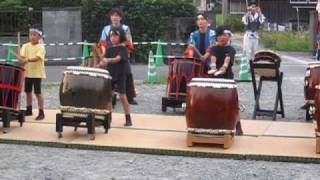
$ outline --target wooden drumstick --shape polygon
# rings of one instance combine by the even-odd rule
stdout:
[[[21,35],[19,31],[17,34],[17,46],[18,44],[17,50],[20,55],[20,53],[21,39]]]
[[[17,57],[21,57],[20,53],[21,47],[21,35],[20,31],[18,32],[17,33],[17,47],[16,52],[13,52],[14,54],[20,62],[22,62],[20,58]]]

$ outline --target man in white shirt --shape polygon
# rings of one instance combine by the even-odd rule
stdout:
[[[256,5],[258,4],[255,2],[251,2],[248,7],[247,12],[242,18],[242,21],[245,26],[246,30],[244,35],[243,46],[244,49],[249,56],[250,61],[254,58],[254,53],[258,50],[259,44],[259,33],[258,33],[260,25],[264,23],[265,19],[265,17],[262,13],[260,7]]]

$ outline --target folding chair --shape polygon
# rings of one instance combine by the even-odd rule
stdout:
[[[276,52],[265,50],[259,51],[255,54],[254,60],[250,60],[250,68],[252,79],[254,93],[255,103],[253,114],[253,119],[256,119],[256,116],[267,116],[272,117],[273,120],[277,120],[276,119],[277,114],[281,114],[282,118],[286,117],[285,116],[283,102],[282,92],[281,88],[283,77],[283,73],[279,71],[281,60],[280,56],[275,53]],[[277,87],[275,101],[273,110],[262,109],[260,106],[260,101],[262,86],[263,81],[269,81],[276,82]],[[259,82],[257,87],[256,75],[260,76]],[[280,111],[278,109],[280,103]]]

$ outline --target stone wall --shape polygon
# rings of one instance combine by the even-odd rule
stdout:
[[[43,8],[43,28],[45,35],[45,43],[68,42],[81,42],[82,40],[81,14],[80,8],[67,8],[57,9],[47,8],[49,9]],[[51,47],[47,46],[47,58],[55,58],[78,57],[82,55],[81,46],[55,46]]]

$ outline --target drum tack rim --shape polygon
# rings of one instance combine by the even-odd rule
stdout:
[[[197,87],[212,88],[227,89],[236,89],[237,87],[237,85],[233,84],[228,84],[218,83],[212,84],[214,83],[204,83],[192,82],[188,84],[188,87]]]
[[[60,106],[60,110],[65,113],[74,113],[87,114],[92,113],[100,115],[105,115],[110,113],[111,112],[110,110],[100,109],[87,108],[83,107],[66,106]]]
[[[215,82],[224,83],[231,84],[235,84],[235,81],[231,79],[214,78],[192,78],[192,81],[190,82],[204,82],[217,83]]]
[[[84,75],[92,77],[100,77],[106,79],[112,79],[112,77],[110,75],[98,73],[93,72],[79,71],[64,71],[64,74],[80,75]]]
[[[235,130],[221,129],[211,129],[195,128],[188,128],[187,131],[191,133],[196,133],[206,135],[219,135],[224,134],[222,135],[229,134],[234,134],[235,132]]]
[[[90,67],[76,66],[69,66],[65,69],[67,70],[74,71],[89,71],[98,73],[102,73],[109,74],[109,71],[103,69]]]

